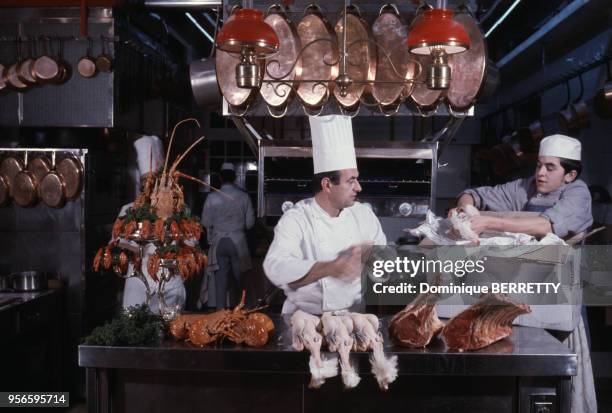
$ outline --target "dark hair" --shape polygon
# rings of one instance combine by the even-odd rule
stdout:
[[[312,181],[312,190],[314,194],[318,193],[323,190],[321,182],[324,178],[328,178],[333,184],[338,185],[340,182],[341,174],[339,170],[334,170],[336,171],[331,171],[319,173],[314,175]]]
[[[560,158],[560,165],[563,167],[565,174],[569,173],[573,170],[575,170],[577,174],[576,175],[576,179],[577,179],[581,172],[582,168],[581,161],[564,158]]]
[[[235,171],[231,170],[221,170],[220,173],[220,177],[223,183],[232,183],[235,181],[236,177]]]

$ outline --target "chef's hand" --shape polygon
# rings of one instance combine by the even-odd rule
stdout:
[[[359,245],[355,245],[350,247],[346,250],[340,253],[336,259],[332,263],[334,270],[332,274],[333,277],[338,278],[344,281],[351,281],[359,277],[362,271],[362,261],[361,259],[363,250],[366,246]]]
[[[448,218],[455,212],[457,213],[464,212],[464,206],[468,204],[473,205],[474,205],[474,198],[469,194],[462,194],[457,201],[457,205],[456,207],[449,210],[448,214]]]

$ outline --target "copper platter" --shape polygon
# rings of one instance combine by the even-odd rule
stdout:
[[[242,88],[237,85],[236,76],[236,68],[240,62],[240,55],[227,53],[217,49],[216,51],[215,64],[217,79],[221,93],[230,106],[230,110],[234,113],[240,114],[244,114],[248,108],[250,104],[256,97],[260,89],[252,88]],[[227,22],[234,18],[232,14],[226,21]]]
[[[3,206],[7,205],[10,201],[10,189],[9,185],[8,180],[4,175],[0,173],[0,207]]]
[[[273,6],[269,9],[267,17],[263,20],[272,27],[276,33],[280,41],[278,53],[276,53],[266,61],[266,70],[263,76],[264,81],[269,80],[273,81],[280,78],[287,81],[299,80],[302,72],[300,61],[297,60],[301,48],[301,44],[296,29],[291,21],[287,18],[283,8],[280,6]],[[283,116],[295,95],[295,89],[289,84],[273,84],[264,82],[260,90],[260,94],[268,106],[271,116]]]
[[[68,200],[72,200],[79,196],[82,186],[82,180],[83,170],[80,162],[76,157],[71,156],[63,158],[61,161],[59,161],[56,168],[65,185],[65,195]]]
[[[25,167],[23,160],[16,155],[10,155],[5,157],[0,164],[0,173],[6,177],[8,181],[9,188],[13,188],[13,181],[16,175],[24,169]]]
[[[346,21],[346,65],[345,70],[350,79],[364,81],[374,81],[376,74],[376,46],[373,40],[372,34],[366,22],[360,16],[358,10],[352,8],[347,10]],[[334,95],[339,104],[345,108],[354,110],[358,108],[362,95],[371,93],[371,85],[362,83],[352,83],[347,89],[347,95],[343,97],[340,88],[334,89]],[[339,46],[343,43],[343,16],[342,14],[335,27],[337,38]]]
[[[378,58],[376,74],[376,80],[386,82],[414,79],[418,66],[405,46],[408,36],[407,27],[396,8],[391,5],[385,5],[381,9],[372,27],[372,32],[378,47]],[[395,109],[405,97],[410,96],[414,87],[414,83],[406,83],[405,85],[389,83],[373,84],[372,95],[383,111]]]
[[[32,172],[37,179],[39,183],[43,178],[51,169],[51,164],[47,157],[43,155],[38,156],[34,157],[29,161],[27,168],[30,172]]]
[[[305,15],[296,28],[303,48],[302,61],[302,78],[317,80],[321,82],[305,82],[300,84],[297,90],[297,95],[307,112],[320,111],[328,100],[329,94],[333,92],[333,81],[338,75],[338,48],[336,34],[333,29],[323,17],[317,6],[309,6],[305,11]]]
[[[448,103],[452,110],[464,111],[470,108],[474,103],[484,82],[487,61],[485,39],[476,21],[467,10],[463,10],[455,15],[454,20],[461,24],[466,30],[470,38],[470,48],[464,52],[449,56],[449,65],[451,69],[451,82],[446,94]]]

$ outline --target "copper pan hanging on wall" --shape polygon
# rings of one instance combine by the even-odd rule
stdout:
[[[449,56],[448,63],[451,70],[451,81],[448,89],[446,92],[446,97],[449,107],[449,111],[464,112],[470,109],[474,104],[479,93],[483,86],[486,72],[487,58],[485,39],[476,21],[467,8],[461,7],[454,17],[454,20],[463,26],[467,33],[470,39],[470,45],[469,49],[461,53],[453,54]]]
[[[0,207],[8,205],[10,202],[10,187],[8,181],[8,179],[4,174],[0,173]]]
[[[0,165],[0,173],[4,175],[7,178],[9,187],[12,194],[13,181],[16,175],[24,169],[25,167],[23,160],[15,153],[11,153],[3,159]]]
[[[340,68],[344,67],[344,71],[347,76],[346,81],[374,81],[376,74],[376,47],[372,33],[366,21],[361,18],[360,12],[356,6],[348,6],[346,10],[346,30],[343,30],[344,20],[343,12],[335,26],[335,30],[340,50],[346,45],[345,56],[340,55]],[[335,97],[341,108],[354,112],[358,111],[362,96],[371,94],[372,89],[370,84],[355,82],[342,86],[342,78],[338,78],[336,86],[333,92]]]
[[[51,169],[51,163],[46,155],[37,155],[31,157],[28,163],[27,168],[30,172],[32,172],[39,182],[43,179],[43,178]]]
[[[266,103],[270,114],[274,117],[280,117],[286,114],[287,108],[295,96],[295,89],[290,82],[301,78],[302,70],[299,54],[301,49],[301,43],[296,29],[292,22],[288,19],[284,7],[280,5],[274,5],[269,8],[264,21],[273,28],[279,39],[279,50],[270,58],[266,60],[262,85],[260,91],[261,96]],[[266,83],[267,80],[274,83]],[[281,83],[287,81],[290,83]]]
[[[324,18],[320,9],[317,5],[312,4],[308,6],[304,12],[304,16],[297,26],[297,31],[302,45],[302,78],[316,80],[318,82],[306,82],[300,83],[297,89],[297,94],[304,107],[305,113],[309,115],[319,114],[322,110],[334,88],[333,80],[338,76],[338,48],[336,34],[332,27]]]
[[[45,175],[40,184],[40,196],[43,202],[48,206],[52,208],[60,208],[64,206],[66,201],[66,185],[61,175],[58,173],[56,161],[56,153],[53,151],[52,158],[53,169]]]
[[[223,51],[217,48],[215,59],[215,66],[219,88],[223,96],[229,105],[230,112],[239,116],[244,115],[259,92],[259,88],[243,88],[238,86],[236,76],[236,69],[240,62],[240,56],[237,54],[232,54]],[[232,15],[229,16],[226,23],[230,21],[234,18],[233,12],[240,8],[236,6],[232,11]]]
[[[65,195],[68,200],[72,200],[78,197],[81,191],[83,179],[83,170],[82,165],[78,158],[70,154],[59,161],[56,168],[58,173],[64,182],[65,186]]]
[[[387,4],[382,6],[377,17],[372,26],[372,30],[378,53],[377,66],[375,80],[382,82],[396,82],[414,79],[418,73],[418,64],[411,57],[405,45],[408,37],[407,27],[395,5]],[[398,108],[401,102],[413,92],[414,83],[407,83],[403,85],[399,83],[375,83],[372,87],[372,95],[383,113],[394,113]]]
[[[16,204],[22,207],[30,207],[36,204],[38,200],[38,189],[39,183],[34,173],[24,168],[15,177],[12,184],[11,193],[13,199]],[[26,165],[28,163],[28,153],[26,150],[24,157]]]

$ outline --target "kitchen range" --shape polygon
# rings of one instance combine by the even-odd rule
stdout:
[[[54,395],[69,412],[254,411],[291,412],[412,410],[416,411],[580,413],[612,410],[611,350],[612,298],[610,163],[611,8],[607,0],[530,2],[503,0],[328,1],[294,0],[7,0],[0,4],[0,251],[0,322],[5,371],[0,380],[0,407],[51,407]]]

